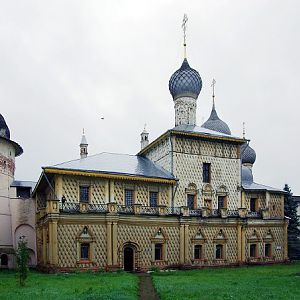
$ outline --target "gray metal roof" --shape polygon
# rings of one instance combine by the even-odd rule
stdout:
[[[284,191],[279,189],[264,185],[253,182],[242,182],[242,187],[247,191],[264,191],[280,193],[284,193]]]
[[[190,133],[196,133],[204,135],[220,137],[229,137],[242,140],[241,139],[240,137],[232,136],[234,135],[227,134],[202,127],[194,125],[179,125],[170,130],[180,131]]]
[[[11,185],[11,187],[27,187],[32,189],[33,190],[36,184],[36,182],[32,181],[26,181],[14,180]]]
[[[86,157],[87,158],[78,159],[47,167],[43,168],[59,169],[68,170],[74,170],[88,172],[95,172],[111,174],[121,174],[129,176],[139,176],[155,178],[170,179],[175,179],[175,177],[169,172],[153,162],[149,159],[141,156],[135,155],[120,154],[103,152],[103,153],[98,154]]]
[[[215,104],[213,104],[212,110],[209,119],[201,126],[204,128],[205,128],[218,132],[229,135],[231,135],[231,132],[229,126],[223,121],[219,118],[217,113],[215,109]]]

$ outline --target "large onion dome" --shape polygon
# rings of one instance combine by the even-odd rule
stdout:
[[[191,97],[197,99],[202,87],[202,81],[200,76],[198,72],[190,67],[186,58],[185,58],[181,66],[171,77],[169,81],[169,90],[174,100],[180,97]]]
[[[214,103],[213,105],[210,117],[209,118],[202,126],[204,128],[208,129],[225,134],[230,135],[231,135],[231,132],[229,126],[223,121],[219,118],[215,108],[215,107]]]
[[[1,113],[0,115],[0,136],[7,139],[10,139],[10,131],[3,116],[2,115]]]
[[[12,144],[15,149],[15,156],[18,156],[22,154],[23,153],[23,149],[22,148],[19,144],[15,142],[10,139],[10,131],[2,114],[0,114],[0,140],[5,140],[11,144]]]
[[[248,143],[244,143],[241,147],[241,158],[242,164],[254,164],[254,163],[256,159],[256,153],[253,148],[250,147]]]
[[[249,183],[247,184],[253,183],[253,176],[252,171],[249,167],[245,166],[242,166],[242,173],[241,171],[242,179],[242,183]]]

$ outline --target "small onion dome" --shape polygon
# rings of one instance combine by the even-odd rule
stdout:
[[[249,167],[245,166],[242,166],[242,183],[253,183],[253,176],[252,171]]]
[[[215,109],[215,105],[213,103],[213,106],[210,117],[209,118],[202,126],[204,128],[218,132],[229,135],[231,135],[231,132],[229,126],[223,121],[219,118]]]
[[[7,139],[10,139],[10,131],[3,116],[2,115],[1,113],[0,115],[0,136]]]
[[[191,97],[197,99],[202,87],[202,81],[200,76],[198,72],[190,67],[186,58],[185,58],[181,66],[171,77],[169,81],[169,90],[174,100],[180,97]]]
[[[15,142],[10,139],[10,131],[2,114],[0,114],[0,139],[8,141],[11,145],[12,144],[15,149],[15,156],[18,156],[22,154],[23,153],[23,149],[22,148],[19,144]]]
[[[256,153],[253,148],[250,147],[249,144],[245,143],[241,146],[241,156],[242,164],[254,164],[254,163],[256,159]]]

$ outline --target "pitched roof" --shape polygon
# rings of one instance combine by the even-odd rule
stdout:
[[[89,156],[85,158],[73,160],[66,162],[43,168],[43,169],[62,170],[68,170],[98,173],[115,174],[120,174],[128,176],[138,176],[156,178],[160,178],[170,180],[175,180],[175,177],[169,172],[153,162],[148,158],[136,155],[132,155],[111,153],[104,152],[96,155]]]
[[[284,191],[279,189],[264,185],[253,182],[242,182],[242,185],[243,189],[250,191],[264,191],[280,193],[285,193]]]
[[[36,182],[32,181],[26,181],[14,180],[11,185],[11,187],[24,187],[31,188],[33,190],[36,184]]]

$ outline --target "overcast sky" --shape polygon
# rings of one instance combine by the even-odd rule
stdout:
[[[219,115],[229,126],[234,135],[242,136],[242,123],[246,121],[246,136],[257,153],[257,160],[253,169],[256,182],[280,188],[288,182],[296,195],[300,193],[299,119],[300,103],[299,75],[300,65],[300,1],[251,0],[185,1],[52,1],[12,1],[0,0],[0,95],[1,111],[11,131],[11,138],[24,147],[24,154],[16,159],[16,179],[37,180],[42,167],[78,158],[82,130],[84,126],[89,144],[89,155],[105,151],[134,154],[140,149],[140,134],[146,122],[152,140],[174,125],[174,113],[173,102],[168,90],[168,81],[173,72],[180,67],[183,59],[181,22],[184,13],[188,14],[187,49],[189,64],[200,72],[203,82],[203,87],[198,100],[197,122],[200,126],[209,116],[212,104],[210,82],[216,78],[216,107]]]

